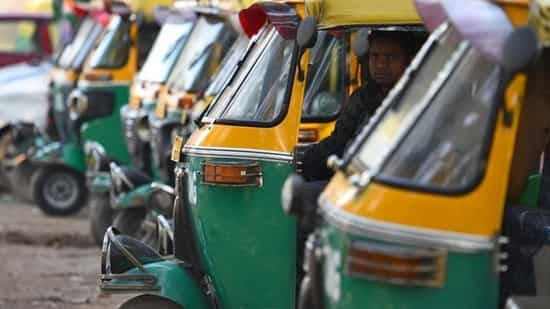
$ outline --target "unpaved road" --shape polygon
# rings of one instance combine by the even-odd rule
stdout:
[[[99,295],[97,288],[97,280],[99,272],[100,250],[94,246],[88,234],[87,209],[75,217],[62,218],[46,217],[35,207],[14,200],[9,196],[0,194],[0,309],[47,308],[79,308],[102,309],[117,308],[128,295]]]

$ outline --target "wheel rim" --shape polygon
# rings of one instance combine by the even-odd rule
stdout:
[[[49,178],[45,184],[42,190],[44,198],[47,203],[57,208],[64,209],[71,207],[75,203],[78,198],[79,190],[78,182],[73,175],[66,173],[53,173]]]

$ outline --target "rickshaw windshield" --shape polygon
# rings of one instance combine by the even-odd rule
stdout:
[[[500,74],[499,66],[483,56],[465,41],[461,41],[434,76],[432,84],[427,87],[419,101],[426,103],[416,120],[407,129],[406,133],[383,162],[377,179],[392,184],[409,186],[438,191],[453,191],[462,190],[472,185],[483,172],[488,137],[493,127],[492,119],[497,102],[496,98]],[[374,155],[375,151],[370,149],[360,155]],[[446,34],[447,39],[454,33],[451,27]],[[390,130],[389,126],[384,130]]]
[[[237,64],[243,53],[246,49],[248,45],[248,38],[245,36],[241,36],[232,46],[224,58],[217,73],[213,78],[210,84],[205,92],[205,97],[212,97],[216,95],[221,91],[224,84],[234,72],[236,68]]]
[[[318,34],[318,39],[315,45],[310,52],[309,70],[306,81],[306,93],[303,105],[302,119],[306,122],[311,121],[329,120],[333,118],[338,114],[341,104],[346,100],[347,92],[346,78],[349,74],[348,73],[347,57],[346,52],[347,48],[346,39],[350,35],[342,30],[338,35],[333,35],[327,31],[320,31]]]
[[[143,80],[157,82],[165,82],[169,74],[183,47],[184,47],[193,25],[193,22],[189,21],[188,22],[176,23],[168,23],[163,26],[157,38],[149,55],[138,76],[138,80]]]
[[[294,57],[295,45],[295,40],[286,40],[274,29],[269,32],[268,41],[252,67],[246,74],[235,92],[226,103],[216,121],[236,124],[265,125],[270,125],[274,123],[286,109],[285,108],[290,81],[292,74],[292,62]],[[213,109],[213,111],[219,111],[219,109]],[[213,114],[210,112],[207,117]]]
[[[189,39],[190,44],[185,46],[173,70],[168,79],[168,84],[177,91],[196,92],[203,91],[208,86],[208,82],[232,42],[234,41],[236,34],[227,23],[220,19],[207,17],[204,16],[199,18],[195,27],[191,33]]]
[[[104,36],[101,40],[98,46],[92,54],[90,60],[89,66],[92,68],[117,68],[122,66],[127,62],[129,50],[131,44],[130,33],[130,21],[123,21],[120,16],[115,16],[111,21]]]
[[[66,45],[58,58],[58,66],[64,69],[80,69],[82,66],[84,61],[94,46],[95,42],[102,32],[102,26],[92,18],[85,18],[80,25],[72,41]]]
[[[456,68],[412,129],[396,149],[382,169],[379,177],[392,181],[408,183],[412,185],[443,190],[456,190],[468,187],[480,175],[484,168],[484,157],[483,152],[486,140],[492,126],[490,119],[496,103],[495,98],[499,80],[499,66],[485,59],[475,48],[469,48],[464,53]]]

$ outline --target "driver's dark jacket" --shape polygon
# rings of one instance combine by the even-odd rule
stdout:
[[[335,127],[331,135],[316,144],[308,146],[304,154],[303,161],[303,176],[307,181],[325,180],[329,179],[333,174],[332,170],[328,168],[326,163],[329,156],[333,154],[342,157],[344,150],[349,142],[357,135],[363,126],[367,124],[368,120],[374,113],[384,99],[384,95],[379,86],[372,80],[368,83],[360,87],[353,92],[348,103],[336,121]]]

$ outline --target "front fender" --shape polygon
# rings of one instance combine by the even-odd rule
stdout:
[[[132,208],[145,207],[150,200],[154,189],[151,182],[146,184],[142,185],[129,192],[121,194],[113,199],[112,204],[112,208],[118,210]]]
[[[102,292],[121,292],[130,293],[134,292],[140,294],[144,293],[157,295],[172,300],[185,308],[202,309],[208,309],[206,298],[199,285],[190,272],[188,264],[173,258],[163,258],[151,248],[135,239],[122,235],[111,226],[106,232],[102,248],[101,273],[99,286]]]

